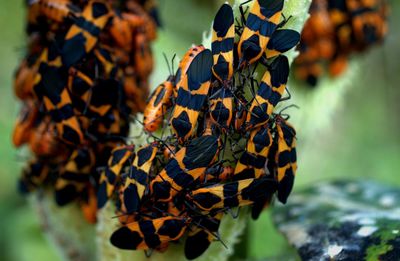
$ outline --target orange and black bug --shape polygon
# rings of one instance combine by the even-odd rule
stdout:
[[[234,39],[235,32],[234,27],[234,23],[233,10],[229,4],[223,4],[217,13],[215,17],[213,25],[212,40],[211,48],[213,57],[214,64],[212,68],[212,71],[214,75],[219,81],[223,83],[230,80],[233,75],[233,61]]]
[[[214,185],[193,190],[186,195],[187,204],[190,204],[195,210],[204,214],[215,213],[237,207],[251,205],[258,201],[262,201],[267,195],[267,191],[274,193],[276,190],[276,181],[263,176],[263,177],[256,179],[252,178],[229,182],[227,183]]]
[[[138,211],[140,206],[140,202],[148,186],[149,180],[149,173],[152,166],[158,150],[157,144],[150,144],[141,147],[137,152],[134,160],[126,176],[121,179],[123,179],[122,184],[120,189],[120,193],[121,207],[122,205],[121,211],[125,213],[133,213]]]
[[[116,230],[111,236],[110,240],[111,244],[120,249],[139,250],[145,250],[158,248],[168,242],[177,240],[182,237],[187,228],[187,227],[190,222],[190,218],[184,217],[183,216],[177,217],[168,216],[159,218],[147,220],[142,220],[128,224]]]
[[[83,133],[79,122],[74,112],[70,95],[67,89],[68,73],[62,69],[61,59],[56,50],[56,47],[52,46],[42,53],[40,60],[42,61],[39,67],[39,72],[36,76],[35,81],[34,92],[39,99],[43,101],[44,106],[54,122],[55,121],[59,139],[69,144],[82,144],[83,140]]]
[[[239,159],[235,168],[233,179],[237,180],[249,178],[258,178],[265,174],[265,165],[270,148],[272,144],[272,136],[270,131],[269,126],[265,125],[258,128],[254,129],[250,132],[250,136],[247,142],[246,149],[243,153]]]
[[[288,78],[289,72],[289,67],[288,60],[284,55],[280,55],[269,65],[267,70],[263,76],[262,80],[256,95],[252,101],[245,123],[245,126],[247,130],[263,125],[268,122],[271,116],[275,106],[281,101],[281,98],[285,90]]]
[[[19,147],[29,141],[34,131],[34,127],[37,120],[39,116],[39,112],[37,106],[33,100],[28,100],[24,103],[24,107],[21,108],[20,114],[17,120],[14,128],[12,140],[15,147]]]
[[[295,71],[296,77],[302,80],[306,80],[310,85],[315,86],[319,77],[324,71],[323,65],[325,60],[327,62],[329,74],[334,77],[340,75],[347,68],[348,60],[348,56],[355,51],[362,51],[371,45],[382,40],[386,33],[387,29],[386,17],[387,13],[386,1],[338,0],[334,1],[322,0],[314,0],[310,8],[310,18],[305,25],[302,34],[301,43],[299,47],[300,53],[299,57],[295,61],[296,66]]]
[[[172,71],[168,64],[170,72],[170,76],[161,84],[153,91],[149,98],[146,106],[144,112],[143,120],[144,130],[148,132],[153,132],[157,130],[161,125],[168,110],[172,105],[172,100],[173,94],[175,87],[175,75],[173,75],[173,65],[172,66]],[[173,64],[174,58],[173,56],[172,60],[172,64]],[[167,59],[165,55],[166,61]]]
[[[296,132],[294,128],[284,119],[278,115],[276,117],[276,152],[274,156],[274,164],[273,173],[275,176],[278,183],[278,191],[277,195],[279,200],[283,203],[286,203],[288,197],[292,190],[295,176],[297,168],[296,145]]]
[[[300,39],[300,35],[297,31],[289,29],[279,29],[274,32],[271,37],[267,45],[266,52],[265,52],[267,60],[268,59],[269,59],[277,56],[293,48],[294,47],[299,43]]]
[[[61,206],[65,205],[76,199],[85,189],[90,179],[90,175],[94,172],[95,159],[95,155],[92,149],[82,148],[73,151],[69,159],[61,169],[55,185],[55,195],[56,203]]]
[[[206,49],[203,45],[198,45],[192,47],[186,52],[184,56],[181,60],[179,64],[178,69],[175,75],[175,81],[177,84],[174,89],[174,96],[176,99],[178,85],[181,80],[181,77],[186,74],[189,67],[195,57],[200,53]]]
[[[21,176],[18,182],[18,189],[20,193],[25,194],[31,192],[40,186],[44,184],[45,181],[49,178],[49,174],[51,169],[51,166],[50,166],[44,162],[38,159],[34,159],[36,160],[31,161],[28,165],[23,171]]]
[[[75,18],[73,24],[68,31],[65,37],[65,41],[62,48],[62,64],[68,68],[78,62],[85,55],[91,51],[95,46],[98,40],[99,35],[111,18],[112,13],[108,4],[106,1],[98,0],[91,0],[85,7],[82,12],[82,14]]]
[[[205,49],[194,58],[189,67],[186,74],[181,74],[181,79],[177,86],[178,90],[175,107],[174,108],[170,122],[173,130],[179,141],[181,143],[185,142],[193,133],[195,129],[200,112],[206,100],[210,85],[211,77],[212,55],[210,50]]]
[[[227,131],[230,126],[233,116],[233,94],[231,90],[232,79],[234,71],[233,69],[234,57],[234,37],[235,33],[233,11],[229,4],[223,4],[217,13],[214,20],[213,27],[211,48],[213,56],[213,61],[212,72],[219,82],[211,88],[209,96],[210,118],[216,125],[224,131]]]
[[[201,216],[197,218],[193,218],[193,220],[189,229],[187,239],[186,237],[184,250],[185,252],[185,257],[190,260],[194,259],[202,255],[208,248],[210,244],[218,238],[218,231],[221,220],[223,216],[223,212],[220,212],[210,216]]]
[[[245,27],[242,33],[238,44],[239,64],[240,67],[249,65],[257,61],[262,56],[273,33],[277,28],[281,18],[281,14],[285,0],[273,0],[269,1],[263,0],[255,0],[250,10],[250,12],[247,18]]]
[[[165,168],[154,178],[150,184],[150,192],[158,201],[163,202],[171,201],[180,191],[187,188],[204,173],[207,167],[211,164],[218,152],[218,138],[214,136],[208,135],[196,138],[190,141],[188,145],[179,150],[172,159],[170,159]]]
[[[115,148],[111,153],[110,158],[108,162],[108,166],[103,170],[100,176],[98,192],[97,193],[98,202],[97,203],[97,208],[102,208],[106,204],[107,200],[111,197],[115,190],[115,186],[120,178],[121,173],[123,169],[127,164],[128,160],[132,160],[135,156],[133,149],[134,149],[134,146],[129,146],[123,145]]]
[[[168,79],[158,86],[151,95],[148,102],[144,112],[144,116],[143,121],[145,131],[152,132],[156,131],[162,123],[165,115],[168,108],[172,105],[171,100],[172,94],[173,96],[174,82],[173,77],[169,76]]]

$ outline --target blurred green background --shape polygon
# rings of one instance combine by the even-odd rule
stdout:
[[[383,46],[375,48],[359,59],[362,61],[360,75],[344,95],[339,107],[332,119],[331,127],[317,132],[310,137],[302,133],[307,139],[299,140],[299,169],[295,189],[322,180],[342,177],[347,178],[369,178],[400,186],[400,180],[397,176],[400,170],[400,118],[398,114],[400,110],[400,87],[400,32],[398,28],[400,21],[400,3],[393,0],[389,33]],[[35,212],[16,191],[16,181],[27,153],[13,148],[10,141],[14,122],[20,105],[12,93],[12,80],[14,69],[24,54],[24,18],[25,12],[22,0],[9,1],[3,0],[0,4],[0,166],[0,260],[58,260],[55,251],[43,236]],[[167,67],[162,57],[162,51],[170,57],[175,53],[181,57],[192,43],[201,43],[203,31],[208,30],[214,15],[218,8],[217,1],[204,1],[200,0],[182,1],[160,0],[160,8],[164,26],[154,47],[157,65],[152,82],[153,87],[166,76]],[[250,221],[249,235],[246,241],[242,243],[241,249],[246,249],[251,257],[256,258],[281,255],[287,248],[284,239],[272,228],[268,211],[256,222]]]

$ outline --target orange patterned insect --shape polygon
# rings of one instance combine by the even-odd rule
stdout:
[[[92,50],[97,42],[100,34],[110,19],[112,14],[109,4],[103,0],[91,0],[84,8],[81,15],[75,18],[73,24],[70,28],[65,36],[64,43],[61,51],[62,59],[62,64],[68,68],[78,62],[81,58]]]
[[[240,67],[249,65],[257,61],[262,56],[273,33],[277,28],[281,18],[281,14],[285,0],[272,0],[270,1],[254,0],[243,31],[238,44],[239,64]]]
[[[144,130],[149,132],[153,132],[157,130],[163,122],[165,114],[172,104],[171,97],[172,99],[175,83],[174,76],[170,76],[168,79],[158,86],[151,95],[149,99],[146,107],[144,111],[144,116],[143,120]]]

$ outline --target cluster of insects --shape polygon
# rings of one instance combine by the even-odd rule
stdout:
[[[191,47],[183,57],[176,72],[170,65],[170,76],[151,93],[144,111],[143,133],[147,138],[147,143],[141,146],[125,144],[113,149],[107,166],[101,173],[97,194],[98,209],[115,202],[116,214],[121,225],[111,236],[110,240],[113,245],[121,249],[153,251],[165,251],[171,243],[185,237],[185,254],[188,259],[193,259],[204,253],[213,241],[223,242],[218,232],[222,216],[229,214],[236,217],[235,210],[250,205],[253,219],[257,219],[264,208],[271,204],[275,197],[284,204],[292,189],[297,168],[295,129],[288,122],[288,116],[283,114],[284,107],[278,112],[274,112],[279,103],[291,97],[286,88],[289,72],[289,61],[283,53],[298,45],[300,33],[283,27],[287,20],[282,13],[284,0],[265,1],[253,0],[250,7],[240,5],[241,17],[235,20],[232,7],[224,3],[217,13],[213,25],[211,50],[199,45]]]
[[[312,86],[317,85],[318,79],[324,72],[324,66],[326,65],[330,76],[334,77],[339,75],[346,69],[349,55],[355,52],[361,52],[373,45],[382,42],[387,32],[387,28],[388,4],[386,0],[313,0],[310,9],[310,17],[306,23],[301,34],[301,42],[298,48],[301,54],[294,60],[296,78],[305,81]]]
[[[252,0],[239,6],[240,16],[235,19],[231,5],[223,4],[216,15],[213,25],[211,49],[199,45],[191,47],[181,60],[175,73],[173,57],[169,77],[148,97],[148,78],[153,66],[150,42],[156,38],[157,10],[152,1],[60,0],[34,0],[28,2],[28,54],[16,72],[15,93],[24,103],[12,138],[16,147],[27,143],[35,156],[23,173],[18,186],[24,194],[47,184],[54,187],[56,204],[63,205],[78,201],[88,222],[96,222],[97,212],[111,202],[116,205],[116,215],[121,225],[111,236],[111,243],[120,249],[165,251],[170,243],[178,240],[186,234],[185,255],[189,260],[200,256],[214,240],[222,242],[218,230],[222,217],[227,214],[238,215],[234,210],[250,205],[252,218],[257,219],[263,209],[271,204],[275,198],[285,204],[292,189],[297,168],[295,129],[288,122],[288,115],[282,113],[289,105],[276,112],[290,96],[286,86],[289,73],[289,62],[284,53],[297,45],[300,39],[300,33],[283,27],[288,20],[282,13],[285,0]],[[128,137],[130,121],[140,121],[132,115],[144,111],[142,136],[146,137],[146,145],[131,144]]]
[[[100,177],[98,168],[106,165],[112,149],[125,140],[129,132],[130,117],[138,112],[143,112],[149,91],[148,79],[153,66],[153,59],[149,43],[156,38],[157,16],[155,6],[148,1],[127,0],[123,1],[93,0],[27,0],[28,20],[26,29],[29,43],[26,55],[16,72],[14,86],[15,94],[23,103],[13,134],[13,142],[17,148],[26,143],[33,153],[34,158],[24,170],[19,182],[19,188],[22,193],[27,193],[42,185],[49,184],[55,188],[55,198],[58,205],[62,206],[74,201],[79,201],[86,218],[91,222],[95,222],[97,208],[96,199],[97,185]]]

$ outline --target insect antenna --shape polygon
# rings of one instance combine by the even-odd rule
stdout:
[[[165,53],[166,52],[163,52],[163,56],[168,68],[169,74],[169,75],[173,75],[173,71],[171,69],[171,65],[170,67],[169,61]]]

